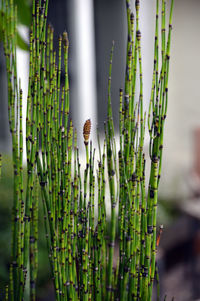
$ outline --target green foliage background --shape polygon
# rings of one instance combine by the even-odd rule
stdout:
[[[11,222],[12,216],[13,194],[13,174],[12,159],[10,156],[3,154],[2,159],[2,173],[0,183],[0,247],[0,293],[1,292],[5,290],[5,286],[8,282],[9,274],[8,275],[9,269],[10,260],[11,252]],[[43,222],[42,212],[42,204],[40,198],[39,203],[39,242],[38,240],[39,248],[38,258],[39,262],[37,287],[38,286],[37,292],[41,296],[45,294],[45,288],[50,279],[49,263],[48,254],[46,246],[46,241]],[[24,177],[26,174],[26,170],[24,170]],[[2,298],[1,293],[0,294],[0,301]]]

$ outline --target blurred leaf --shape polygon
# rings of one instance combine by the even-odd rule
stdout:
[[[21,48],[23,50],[28,51],[29,50],[29,46],[28,45],[20,35],[21,34],[17,33],[17,46]]]
[[[27,42],[23,39],[19,33],[18,31],[17,36],[17,46],[22,49],[22,50],[27,51],[29,50],[29,46]],[[0,41],[2,41],[3,37],[3,35],[1,29],[0,30]],[[0,24],[0,29],[1,27],[1,22]]]
[[[27,0],[14,0],[14,2],[17,6],[18,22],[19,23],[27,26],[30,27],[31,21],[31,6],[29,1]]]
[[[31,6],[30,1],[26,0],[14,0],[14,2],[17,6],[18,18],[18,24],[21,24],[30,27],[31,21]],[[21,48],[23,50],[28,51],[29,47],[27,43],[21,36],[18,31],[17,36],[17,46]],[[0,40],[1,42],[3,38],[2,27],[2,20],[0,17]],[[0,12],[1,14],[1,10],[0,8]]]

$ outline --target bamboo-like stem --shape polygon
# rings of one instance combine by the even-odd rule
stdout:
[[[109,79],[108,82],[108,115],[107,128],[105,128],[106,141],[107,151],[107,163],[109,183],[110,194],[111,206],[111,231],[109,247],[108,267],[107,282],[107,300],[110,300],[112,297],[112,283],[113,273],[112,275],[113,269],[113,258],[115,242],[116,222],[116,204],[115,181],[115,176],[114,161],[115,151],[113,142],[114,132],[114,128],[112,115],[111,98],[111,83],[112,63],[114,46],[114,42],[113,44],[110,57]]]

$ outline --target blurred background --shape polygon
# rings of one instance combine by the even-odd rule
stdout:
[[[158,263],[160,272],[161,290],[161,296],[167,295],[167,300],[171,300],[174,295],[176,301],[200,300],[200,150],[200,71],[200,0],[175,0],[173,23],[171,58],[169,84],[169,102],[164,144],[164,159],[159,194],[159,211],[158,224],[164,224],[164,229],[158,254]],[[112,83],[112,99],[114,120],[117,132],[118,120],[119,90],[124,84],[126,41],[127,40],[125,0],[49,0],[49,9],[48,22],[52,24],[55,30],[54,46],[57,47],[59,34],[66,30],[69,35],[70,46],[69,51],[69,64],[71,111],[71,115],[79,136],[79,148],[83,149],[82,132],[82,127],[86,119],[91,118],[93,126],[92,138],[95,142],[97,124],[103,136],[103,123],[106,117],[107,92],[109,61],[109,56],[113,39],[115,42]],[[10,225],[12,201],[12,182],[11,141],[8,128],[7,111],[7,90],[5,62],[1,43],[0,48],[0,150],[3,154],[3,166],[0,187],[0,290],[4,285],[8,275],[10,240]],[[143,66],[144,76],[144,96],[145,108],[148,108],[150,95],[153,59],[153,43],[155,15],[155,0],[141,0],[140,25],[142,36]],[[24,92],[24,111],[26,102],[28,66],[29,57],[27,52],[28,36],[31,19],[31,13],[30,0],[14,0],[18,4],[19,20],[18,30],[21,38],[18,49],[18,74],[21,78]],[[40,251],[39,263],[38,300],[50,300],[51,286],[50,277],[46,275],[49,268],[45,241],[42,233],[39,242]],[[169,6],[171,1],[167,0],[167,6]],[[146,137],[146,147],[148,143],[148,137]],[[40,216],[41,225],[44,222]]]

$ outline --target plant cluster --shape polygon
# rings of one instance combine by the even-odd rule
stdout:
[[[32,19],[29,50],[30,55],[28,92],[26,116],[26,144],[23,143],[22,118],[22,90],[17,75],[16,49],[17,37],[17,9],[12,0],[0,0],[0,6],[2,11],[1,20],[6,60],[8,83],[8,114],[13,147],[14,191],[12,242],[12,260],[10,266],[10,280],[6,290],[5,300],[23,300],[26,291],[32,301],[36,299],[35,287],[37,278],[38,256],[38,200],[39,186],[41,192],[48,253],[56,300],[134,300],[151,301],[153,286],[156,275],[156,251],[160,236],[156,237],[157,203],[162,161],[164,128],[167,111],[168,95],[168,83],[172,22],[173,0],[171,4],[168,35],[166,33],[166,0],[157,0],[153,74],[151,94],[148,115],[143,111],[143,84],[141,42],[139,19],[140,0],[135,0],[135,15],[131,10],[130,0],[126,0],[128,32],[126,69],[124,89],[120,89],[119,102],[119,151],[116,147],[111,100],[111,81],[114,44],[111,51],[108,86],[108,111],[105,126],[105,138],[102,146],[98,138],[98,161],[95,149],[89,140],[91,125],[91,121],[87,120],[83,129],[86,158],[86,166],[81,166],[76,132],[69,118],[70,103],[69,98],[68,56],[69,41],[66,31],[59,39],[58,59],[53,48],[53,28],[47,25],[48,0],[32,0]],[[145,162],[144,143],[146,122],[150,133],[149,153],[151,161],[151,167],[147,195],[145,184]],[[106,202],[110,202],[111,209],[109,238],[106,235],[107,220]],[[23,153],[26,149],[27,160],[27,182],[24,188],[23,169]],[[63,87],[61,83],[61,68],[63,56],[65,76]],[[118,250],[117,262],[114,266],[114,251],[118,240]],[[136,93],[137,80],[139,84],[139,97]],[[159,31],[159,19],[161,24],[161,42]],[[95,214],[95,204],[97,204],[97,214]],[[161,1],[161,19],[159,5]],[[118,237],[115,236],[118,228]]]

